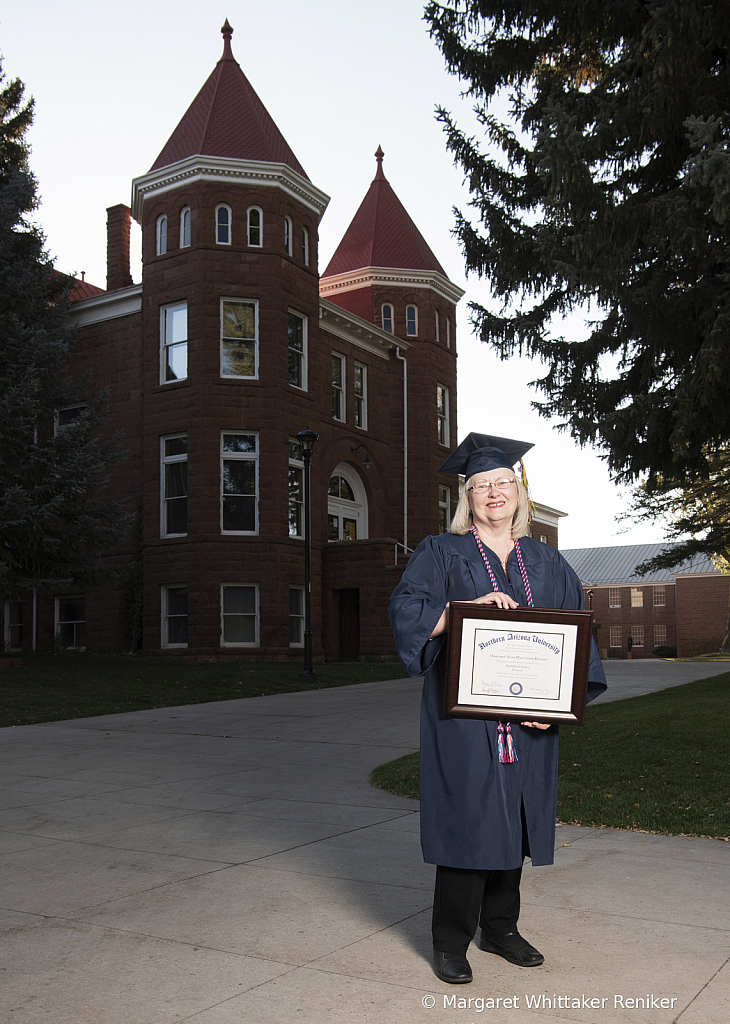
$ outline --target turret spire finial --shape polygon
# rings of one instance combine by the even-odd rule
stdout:
[[[382,166],[383,160],[385,154],[380,145],[379,144],[375,154],[376,160],[378,165],[376,173],[376,179],[381,179],[385,178]]]
[[[234,31],[226,18],[225,22],[221,29],[224,40],[224,51],[221,59],[234,59],[233,57],[231,45],[231,37]]]

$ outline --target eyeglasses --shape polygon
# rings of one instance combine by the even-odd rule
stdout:
[[[497,480],[480,483],[469,488],[469,490],[479,495],[487,493],[491,489],[502,492],[507,492],[516,482],[514,478],[502,478]]]

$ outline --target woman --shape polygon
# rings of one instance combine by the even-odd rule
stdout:
[[[449,601],[458,600],[509,608],[524,606],[583,609],[583,592],[578,578],[556,549],[530,539],[528,494],[512,467],[533,445],[471,433],[439,470],[465,474],[467,479],[449,534],[426,538],[416,549],[390,602],[390,618],[399,654],[410,675],[425,674],[421,714],[421,839],[425,862],[437,864],[432,925],[435,972],[448,983],[470,983],[473,974],[465,953],[480,923],[480,947],[520,966],[539,966],[545,958],[517,932],[520,881],[524,855],[537,865],[553,863],[557,781],[558,727],[532,722],[504,723],[443,717],[443,698]],[[589,701],[606,689],[605,675],[593,643],[588,686]]]

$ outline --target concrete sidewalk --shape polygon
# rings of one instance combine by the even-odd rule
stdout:
[[[453,987],[438,982],[430,968],[430,911],[433,868],[421,862],[416,803],[369,787],[369,770],[418,746],[419,680],[386,682],[1,730],[0,930],[0,1022],[18,1024],[415,1024],[536,1021],[726,1024],[730,1017],[730,845],[719,841],[567,827],[559,828],[555,866],[524,871],[521,929],[546,956],[545,966],[524,971],[472,947],[473,985]],[[687,666],[651,662],[661,670],[653,688],[686,681]],[[606,665],[621,687],[630,684],[623,665]],[[721,666],[691,666],[698,678]]]

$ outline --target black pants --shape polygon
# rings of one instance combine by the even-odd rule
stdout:
[[[465,954],[478,926],[490,933],[497,935],[515,931],[520,910],[520,885],[522,866],[507,871],[461,869],[437,866],[432,925],[434,947],[440,951],[458,954]]]

